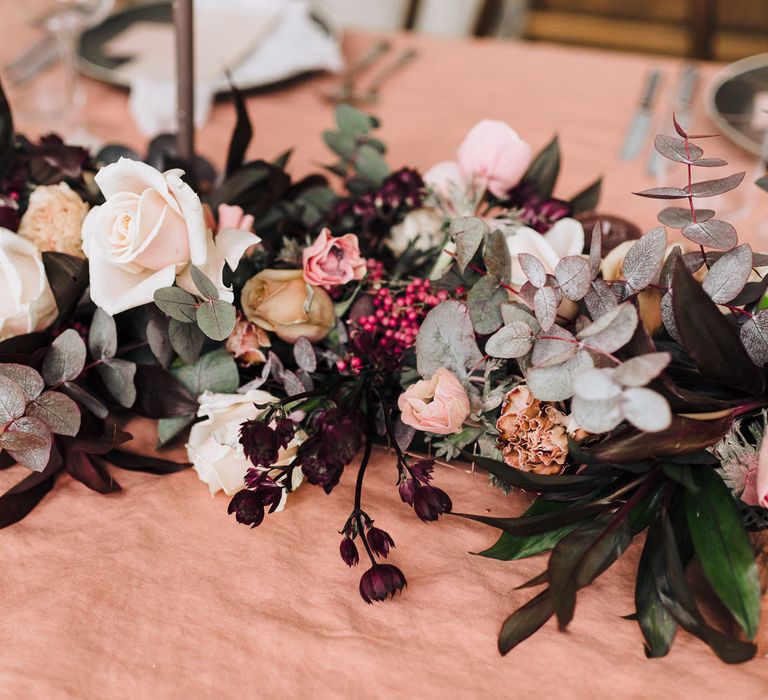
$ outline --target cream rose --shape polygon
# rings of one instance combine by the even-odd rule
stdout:
[[[387,242],[390,249],[397,255],[403,254],[408,247],[413,241],[414,248],[419,251],[427,251],[441,243],[444,239],[443,228],[445,217],[437,209],[421,208],[411,211],[406,215],[401,223],[393,227]]]
[[[265,330],[275,332],[278,337],[289,343],[294,343],[301,337],[305,337],[311,342],[318,342],[327,336],[335,322],[333,302],[324,289],[307,284],[302,270],[283,270],[267,269],[252,277],[245,285],[241,293],[241,306],[247,319]]]
[[[234,269],[247,248],[259,241],[258,237],[246,231],[229,228],[220,230],[215,238],[206,223],[203,208],[197,195],[181,178],[183,171],[176,169],[163,173],[142,162],[122,158],[117,162],[106,166],[94,177],[106,200],[104,204],[93,208],[84,221],[82,233],[84,251],[89,260],[91,299],[111,315],[151,302],[157,289],[176,283],[191,292],[196,292],[190,273],[190,263],[198,267],[216,284],[223,300],[233,301],[232,291],[223,284],[222,273],[225,262]]]
[[[34,244],[19,235],[0,227],[0,341],[19,335],[41,330],[53,322],[57,314],[56,304],[46,276],[40,252]]]
[[[40,251],[52,251],[82,257],[81,228],[89,207],[67,183],[62,182],[55,185],[36,187],[31,194],[26,212],[21,220],[18,233],[35,244]]]
[[[200,404],[198,415],[207,419],[192,426],[186,447],[189,458],[200,480],[207,484],[212,495],[220,491],[232,495],[244,488],[244,478],[251,464],[245,456],[239,440],[240,427],[243,422],[256,418],[261,411],[254,404],[264,404],[276,401],[275,397],[263,390],[251,390],[244,394],[219,394],[205,391],[199,398]],[[302,435],[298,433],[286,448],[280,449],[276,466],[285,466],[292,460],[302,440]],[[304,479],[300,469],[294,469],[292,475],[292,489],[296,489]],[[278,510],[283,508],[288,494],[284,491]]]

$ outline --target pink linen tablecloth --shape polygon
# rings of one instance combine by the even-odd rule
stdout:
[[[109,496],[95,494],[65,475],[30,517],[0,534],[0,585],[5,603],[0,622],[0,698],[442,697],[447,698],[551,697],[556,698],[763,697],[768,689],[768,663],[763,658],[739,667],[722,666],[702,643],[681,632],[668,658],[646,661],[637,625],[620,617],[634,611],[631,579],[640,553],[637,543],[589,589],[579,593],[576,617],[566,634],[558,633],[553,622],[503,659],[496,652],[496,634],[505,616],[532,595],[514,588],[543,569],[544,558],[508,564],[470,555],[495,541],[495,531],[451,517],[426,526],[397,497],[392,456],[378,450],[366,480],[365,498],[371,515],[398,543],[390,559],[408,576],[408,590],[394,601],[367,607],[356,593],[360,569],[349,571],[338,557],[338,533],[351,507],[354,481],[351,469],[330,497],[313,487],[303,487],[289,500],[288,508],[252,532],[226,515],[227,497],[211,498],[192,470],[163,478],[114,470],[125,491]],[[619,163],[615,158],[648,66],[661,66],[672,83],[676,61],[513,43],[444,41],[398,35],[396,46],[417,45],[421,58],[386,87],[377,109],[392,162],[423,168],[450,156],[468,128],[484,117],[506,119],[537,148],[558,131],[565,158],[559,194],[569,196],[600,174],[606,176],[602,209],[634,218],[643,228],[653,225],[656,205],[628,193],[652,185],[640,162]],[[317,98],[330,79],[323,78],[248,100],[257,133],[249,155],[271,157],[295,145],[294,172],[302,173],[329,159],[318,134],[332,123],[332,111]],[[526,498],[489,489],[484,476],[446,468],[437,472],[437,484],[451,493],[457,511],[516,516],[525,508]],[[125,94],[94,83],[88,85],[94,132],[139,147],[144,144],[127,116]],[[200,151],[222,165],[233,121],[231,104],[218,104],[199,139]],[[730,158],[735,169],[753,168],[753,161],[725,142],[710,142],[712,154]],[[355,55],[373,40],[369,34],[350,37],[346,47]],[[23,468],[0,471],[2,490],[24,476]],[[20,48],[18,36],[7,34],[0,56],[3,60]],[[749,225],[767,218],[759,197]],[[702,67],[709,80],[717,68]],[[700,111],[696,126],[708,128]],[[742,225],[743,239],[755,237]]]

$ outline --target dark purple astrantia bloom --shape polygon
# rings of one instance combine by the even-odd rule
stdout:
[[[358,550],[354,542],[349,537],[345,537],[341,540],[340,547],[340,554],[343,561],[350,567],[357,565],[359,561],[359,555]]]
[[[449,497],[443,490],[433,486],[423,486],[418,488],[414,496],[414,509],[418,517],[425,522],[438,520],[439,516],[452,510],[452,503]]]
[[[277,437],[279,448],[286,448],[293,438],[295,434],[295,423],[288,418],[280,418],[275,423],[275,427],[274,429]]]
[[[370,527],[367,533],[367,539],[372,551],[377,555],[383,558],[386,558],[391,548],[395,548],[395,543],[389,534],[384,530],[374,527]]]
[[[401,500],[405,503],[412,506],[414,502],[414,498],[416,490],[418,487],[416,480],[411,478],[406,478],[399,483],[398,488]]]
[[[415,478],[422,483],[428,483],[432,478],[432,474],[434,466],[434,460],[426,459],[428,460],[420,460],[412,465],[411,470]]]
[[[234,495],[228,507],[228,514],[234,513],[238,522],[242,524],[248,525],[253,528],[261,524],[265,514],[264,504],[262,500],[256,492],[248,490],[242,490]]]
[[[279,440],[277,432],[264,422],[257,419],[244,422],[240,428],[240,442],[243,447],[245,455],[255,466],[271,466],[278,460]]]
[[[361,576],[359,588],[361,596],[366,603],[370,604],[376,601],[383,601],[389,596],[394,597],[395,593],[406,587],[407,583],[405,576],[397,567],[387,564],[375,564]]]

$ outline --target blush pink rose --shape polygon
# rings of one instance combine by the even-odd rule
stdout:
[[[532,153],[530,145],[521,139],[517,133],[503,121],[482,120],[471,129],[457,151],[457,156],[460,172],[466,180],[478,182],[488,188],[491,193],[501,198],[507,191],[518,183],[531,162]]]
[[[355,234],[350,233],[340,237],[333,237],[329,229],[324,227],[313,244],[303,250],[303,273],[305,281],[311,285],[323,287],[329,289],[335,286],[345,284],[353,280],[360,280],[365,276],[367,269],[367,263],[360,253],[358,240]]]
[[[452,372],[440,367],[431,379],[419,381],[409,387],[398,399],[398,405],[403,423],[422,431],[437,434],[449,434],[461,432],[464,421],[470,413],[470,403],[466,390]]]
[[[218,232],[227,229],[234,229],[248,231],[252,230],[254,222],[254,216],[249,214],[244,214],[243,208],[237,205],[220,204],[218,208]]]

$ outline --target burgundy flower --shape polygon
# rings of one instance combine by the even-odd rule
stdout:
[[[411,465],[411,470],[414,476],[419,482],[426,483],[430,482],[432,478],[432,473],[434,466],[434,460],[421,460]]]
[[[265,514],[264,505],[258,493],[248,490],[242,490],[235,494],[230,503],[228,509],[229,514],[234,513],[237,521],[242,524],[248,525],[252,528],[256,527],[262,523]]]
[[[354,542],[349,538],[345,536],[341,541],[340,546],[340,554],[343,561],[350,567],[357,565],[359,561],[359,555],[358,550]]]
[[[452,505],[450,498],[443,490],[433,486],[423,486],[417,489],[414,498],[414,509],[418,517],[425,522],[436,521],[440,515],[451,511]]]
[[[343,472],[344,466],[324,459],[321,454],[322,451],[317,442],[312,443],[313,437],[302,444],[298,454],[298,459],[301,464],[302,471],[309,483],[320,486],[329,494],[338,483]]]
[[[271,466],[278,460],[279,441],[278,434],[263,421],[256,419],[244,422],[240,429],[240,442],[243,447],[245,455],[255,466]]]
[[[279,448],[286,448],[293,438],[295,434],[295,423],[291,420],[287,418],[282,418],[277,420],[274,429],[277,437]]]
[[[401,500],[409,505],[413,506],[415,493],[418,487],[416,480],[411,478],[407,478],[400,482],[398,487]]]
[[[277,484],[272,477],[269,476],[268,471],[256,468],[249,468],[246,473],[245,479],[246,487],[257,494],[264,507],[269,507],[269,513],[273,512],[279,505],[283,495],[283,487]]]
[[[395,543],[389,534],[384,530],[374,527],[370,527],[367,533],[367,537],[368,543],[374,553],[382,558],[386,558],[391,548],[395,548]]]
[[[397,567],[387,564],[375,564],[364,573],[360,580],[359,589],[361,596],[366,603],[370,604],[376,601],[383,601],[389,596],[394,597],[395,593],[402,590],[407,584],[405,576]]]

